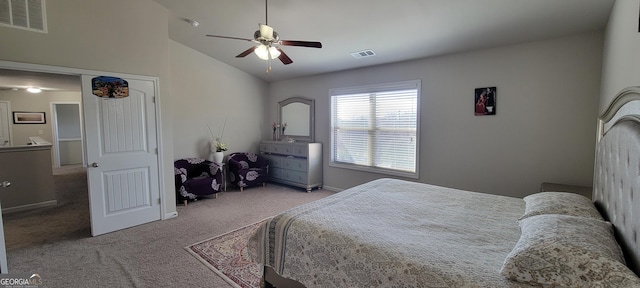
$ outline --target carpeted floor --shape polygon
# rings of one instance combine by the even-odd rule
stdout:
[[[60,198],[58,207],[41,209],[5,215],[4,220],[9,273],[39,273],[47,287],[231,287],[227,283],[186,251],[184,247],[267,218],[287,209],[331,195],[330,191],[321,190],[306,193],[302,190],[270,184],[265,187],[250,188],[242,192],[232,189],[219,195],[217,199],[205,199],[176,208],[179,214],[177,218],[154,222],[95,237],[90,237],[86,177],[81,169],[76,172],[55,174],[56,193]]]

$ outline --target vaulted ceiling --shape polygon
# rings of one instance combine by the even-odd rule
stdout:
[[[280,80],[302,76],[414,59],[485,48],[545,39],[592,31],[602,31],[606,25],[614,0],[398,0],[393,1],[343,0],[304,1],[300,0],[268,0],[268,13],[265,13],[265,0],[153,0],[169,9],[169,38],[227,64],[268,81]],[[285,46],[281,47],[294,62],[286,66],[276,59],[272,63],[273,71],[265,73],[268,63],[252,54],[241,59],[234,56],[256,44],[246,41],[205,37],[211,34],[253,39],[259,23],[264,23],[268,14],[268,23],[279,33],[281,39],[319,41],[324,45],[322,49]],[[375,56],[356,59],[349,54],[369,48],[375,52]],[[186,19],[197,21],[200,26],[194,27]]]

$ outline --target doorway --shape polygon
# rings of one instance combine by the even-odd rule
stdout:
[[[86,168],[86,163],[84,160],[84,145],[82,131],[81,102],[51,102],[52,119],[53,141],[53,147],[54,167],[57,168],[67,165],[76,165],[80,164]]]
[[[96,95],[90,81],[84,81],[80,85],[84,95],[80,107],[85,116],[81,118],[80,125],[84,127],[83,134],[88,130],[102,138],[98,139],[95,135],[81,135],[84,142],[83,162],[95,162],[91,165],[87,165],[88,194],[91,199],[91,205],[106,206],[104,202],[113,200],[105,196],[116,195],[122,195],[121,190],[127,190],[132,197],[144,196],[135,209],[127,209],[136,212],[144,210],[143,206],[153,207],[153,217],[130,217],[134,219],[160,220],[164,218],[163,193],[162,176],[158,167],[162,161],[162,150],[159,145],[158,122],[156,115],[160,110],[156,102],[158,79],[153,77],[129,75],[121,75],[134,85],[129,87],[133,96],[126,101],[113,101],[92,96]],[[117,155],[111,151],[95,151],[102,147],[106,139],[130,139],[129,135],[144,140],[136,152],[142,151],[146,154],[145,167],[128,167],[124,168],[119,166],[123,161],[115,161],[101,156]],[[77,80],[81,75],[91,75],[112,74],[104,72],[0,61],[0,70],[9,69],[38,74],[74,76]],[[123,131],[117,128],[122,127],[121,120],[135,119],[139,129],[129,130],[119,138],[112,137],[104,138],[114,131]],[[119,226],[131,224],[114,221],[105,223],[115,223],[120,225],[111,225],[96,232],[92,230],[92,235],[128,228]],[[124,207],[116,207],[107,211],[113,214],[126,214],[130,212]],[[91,128],[87,128],[85,120],[89,117],[94,117],[102,112],[107,116],[116,116],[111,118],[99,117],[91,120]],[[135,184],[141,183],[146,185],[118,185],[128,179],[133,179],[137,181],[128,181]],[[133,113],[129,108],[139,104],[144,106],[139,107],[141,112]],[[96,227],[93,215],[94,206],[90,206],[92,229]],[[129,111],[128,118],[122,118],[123,111]],[[102,188],[104,197],[100,197],[100,192],[95,187]],[[133,153],[122,149],[114,152]],[[87,116],[87,104],[92,109]],[[95,185],[106,179],[105,185]],[[93,155],[101,155],[99,162]],[[140,187],[146,188],[141,192],[136,191]],[[91,177],[92,173],[98,173],[98,177]],[[102,213],[104,217],[110,213]],[[124,204],[124,200],[117,203]],[[144,223],[135,223],[130,226]]]

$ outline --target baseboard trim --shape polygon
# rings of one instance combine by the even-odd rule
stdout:
[[[30,204],[18,206],[5,208],[2,208],[2,214],[5,214],[17,212],[29,210],[57,205],[57,200],[52,200],[48,201]]]
[[[165,220],[177,217],[178,216],[178,212],[176,210],[175,212],[165,213],[164,218],[161,220]]]
[[[344,189],[334,187],[325,185],[323,185],[322,188],[324,190],[326,190],[334,192],[340,192],[344,190]]]

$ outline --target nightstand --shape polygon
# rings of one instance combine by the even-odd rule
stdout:
[[[543,182],[540,187],[540,192],[550,192],[548,191],[557,192],[569,192],[579,194],[591,199],[592,193],[592,187],[581,186],[573,185],[561,184],[557,183]]]

